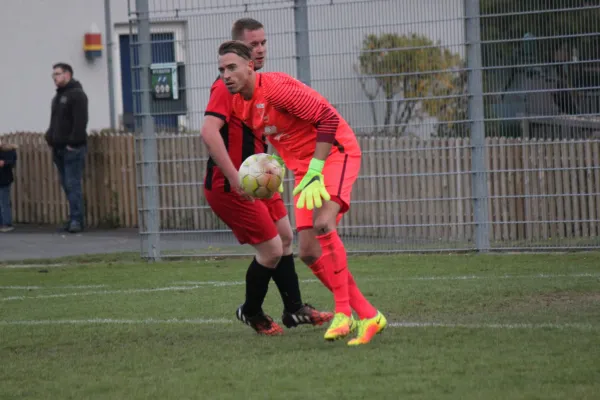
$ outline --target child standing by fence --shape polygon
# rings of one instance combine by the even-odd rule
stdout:
[[[6,143],[4,144],[0,142],[0,232],[5,233],[14,230],[12,223],[11,191],[11,187],[14,180],[13,171],[17,158],[16,146],[11,144]]]

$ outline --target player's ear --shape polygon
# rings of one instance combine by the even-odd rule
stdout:
[[[250,71],[253,71],[254,69],[254,62],[253,60],[249,60],[248,64]]]

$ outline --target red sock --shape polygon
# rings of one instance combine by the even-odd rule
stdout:
[[[348,280],[348,273],[346,252],[343,244],[336,231],[334,231],[316,237],[321,245],[322,250],[322,254],[319,260],[323,266],[326,279],[330,286],[334,296],[335,306],[335,312],[345,314],[351,317],[352,311],[350,306]]]
[[[355,310],[359,318],[359,319],[372,318],[377,315],[377,309],[367,300],[359,289],[351,273],[348,270],[348,285],[349,289],[350,303],[351,307]]]
[[[325,268],[323,262],[323,257],[319,257],[315,262],[315,263],[309,266],[313,273],[323,284],[328,289],[333,292],[332,288],[327,279],[326,269]]]

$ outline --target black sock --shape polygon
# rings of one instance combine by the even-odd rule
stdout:
[[[267,293],[269,284],[273,271],[274,270],[263,266],[257,262],[256,258],[254,258],[247,271],[246,278],[246,300],[243,307],[244,314],[248,316],[253,316],[261,312],[264,299]]]
[[[298,311],[303,305],[299,285],[298,277],[295,270],[294,258],[292,254],[282,257],[279,263],[273,273],[273,278],[278,288],[284,304],[285,310],[292,313]]]

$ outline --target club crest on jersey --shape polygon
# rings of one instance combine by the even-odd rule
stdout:
[[[272,135],[277,133],[277,127],[275,126],[265,126],[264,130],[264,134],[267,135]]]

